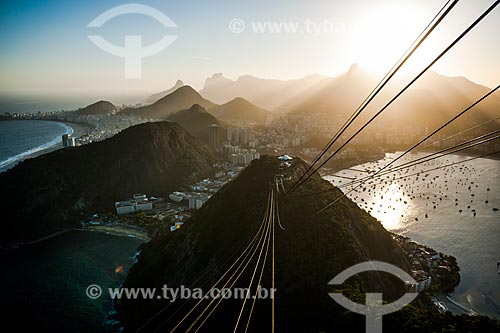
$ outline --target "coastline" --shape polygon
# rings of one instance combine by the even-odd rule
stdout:
[[[89,284],[98,284],[105,290],[109,288],[119,288],[125,279],[125,274],[134,262],[142,241],[132,237],[121,237],[99,233],[81,232],[85,229],[74,229],[45,239],[33,245],[9,249],[2,248],[0,252],[5,266],[1,282],[6,289],[5,298],[16,300],[9,310],[14,314],[11,318],[16,319],[19,314],[37,312],[42,316],[30,319],[29,327],[36,326],[34,331],[62,331],[69,332],[74,330],[76,321],[83,332],[117,332],[110,316],[114,308],[111,298],[102,298],[97,301],[85,296],[85,291]],[[36,281],[32,278],[36,273]]]
[[[13,249],[32,245],[43,242],[50,239],[60,236],[67,233],[77,231],[92,232],[96,232],[114,236],[135,238],[147,242],[151,239],[147,233],[134,229],[129,228],[122,226],[105,226],[97,225],[95,226],[88,226],[84,228],[74,228],[66,229],[62,230],[32,241],[14,243],[2,246],[0,246],[0,249]]]
[[[453,155],[457,155],[467,157],[477,157],[482,155],[484,153],[469,153],[462,151],[457,151],[459,152],[454,152]],[[483,157],[480,158],[495,160],[500,160],[500,154],[496,155],[492,155]],[[401,153],[406,150],[402,149],[400,150],[388,150],[384,152],[387,154],[392,154]],[[437,150],[433,150],[425,149],[427,150],[416,151],[416,153],[427,153],[431,154],[436,153],[439,151]]]
[[[80,229],[73,228],[75,229],[65,229],[43,237],[39,239],[27,242],[21,242],[0,246],[0,249],[13,249],[21,247],[33,245],[53,238],[64,234],[72,231],[76,231]]]
[[[322,177],[334,174],[340,171],[354,167],[364,164],[378,161],[385,158],[387,153],[391,153],[384,151],[379,153],[375,153],[371,155],[364,154],[361,156],[357,156],[354,158],[349,158],[335,161],[328,163],[320,170],[320,174]]]
[[[0,168],[0,173],[8,170],[12,168],[19,163],[27,159],[37,157],[57,150],[63,148],[61,139],[61,141],[55,144],[48,146],[15,160],[8,164]],[[71,122],[67,121],[52,120],[46,119],[33,119],[33,120],[54,122],[57,123],[61,123],[71,128],[73,137],[78,137],[90,132],[95,128],[91,125],[82,123]],[[32,119],[23,119],[23,121],[28,121]],[[14,121],[12,120],[3,120],[6,121]]]
[[[336,161],[333,162],[337,164],[333,167],[331,162],[325,165],[319,172],[321,177],[330,176],[341,171],[346,170],[368,163],[375,163],[386,158],[388,154],[396,154],[401,153],[405,150],[383,150],[382,152],[371,155],[367,155],[357,156],[353,158]],[[470,158],[478,157],[482,154],[474,154],[462,152],[457,152],[452,154]],[[488,156],[482,157],[481,158],[493,160],[500,161],[500,155],[492,155]],[[419,152],[432,154],[438,151],[426,150],[424,151],[419,151]]]
[[[497,317],[475,308],[475,305],[467,303],[467,301],[457,299],[457,293],[456,288],[460,287],[463,281],[460,273],[457,278],[450,281],[446,285],[442,285],[434,296],[436,297],[448,307],[449,311],[456,315],[464,314],[471,315],[477,315],[486,316],[490,318],[497,319]],[[482,154],[474,154],[461,152],[452,154],[464,158],[472,158],[480,156]],[[481,159],[495,161],[500,161],[500,157],[496,155],[491,156],[481,157]],[[395,232],[397,231],[386,229],[391,233],[399,236],[408,237],[407,232]],[[403,151],[399,151],[386,151],[384,155],[391,154],[399,154]],[[355,168],[360,165],[364,164],[368,162],[364,162],[355,166],[349,166],[343,170],[347,170],[351,168]],[[424,243],[416,241],[411,238],[414,242],[430,248],[430,245],[423,245]],[[425,153],[430,154],[435,151],[423,151],[419,153]],[[331,175],[331,173],[321,174],[322,177]],[[461,272],[460,266],[457,262],[456,266],[459,270]],[[439,252],[446,253],[442,248]],[[371,162],[377,162],[380,160],[372,160]]]
[[[377,162],[387,157],[387,154],[395,154],[402,153],[404,150],[383,150],[382,152],[371,155],[366,155],[366,154],[352,158],[345,159],[332,162],[327,164],[320,170],[320,174],[322,177],[334,174],[340,171],[346,170],[364,164],[368,163]],[[457,155],[469,158],[480,157],[482,154],[477,153],[477,154],[461,152],[457,152],[452,155]],[[500,155],[491,155],[489,156],[485,156],[480,158],[495,160],[500,161]],[[423,151],[419,151],[419,152],[432,154],[438,152],[431,150],[427,150]]]
[[[147,233],[140,231],[136,229],[128,228],[125,226],[109,226],[98,225],[94,226],[88,226],[83,229],[78,230],[93,232],[97,232],[116,236],[125,237],[130,237],[140,239],[147,243],[151,239]]]

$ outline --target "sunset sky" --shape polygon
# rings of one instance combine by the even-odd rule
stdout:
[[[318,0],[306,1],[288,0],[268,1],[137,1],[162,11],[176,24],[177,28],[166,28],[153,18],[142,15],[130,14],[114,18],[100,28],[88,28],[88,24],[101,13],[115,6],[128,3],[123,1],[3,0],[0,5],[0,40],[2,47],[0,54],[0,90],[2,94],[16,93],[69,94],[153,93],[170,87],[179,78],[199,89],[203,86],[204,80],[216,72],[222,72],[228,77],[234,79],[243,74],[269,78],[291,79],[315,73],[332,76],[346,71],[352,63],[357,62],[362,69],[383,74],[410,44],[446,1],[428,0],[366,1],[355,0],[347,1]],[[496,9],[432,69],[449,76],[464,76],[474,81],[491,87],[496,85],[500,76],[498,33],[500,29],[500,7]],[[462,0],[442,23],[408,67],[412,71],[420,69],[495,1],[491,0]],[[143,60],[142,79],[124,79],[124,60],[101,50],[86,37],[96,33],[117,46],[123,45],[125,35],[142,35],[144,45],[153,44],[167,34],[179,36],[176,41],[159,53]],[[298,31],[275,33],[254,31],[255,22],[298,22]],[[230,32],[230,22],[236,18],[245,22],[245,30],[239,33]],[[306,21],[315,26],[316,31],[307,31]]]

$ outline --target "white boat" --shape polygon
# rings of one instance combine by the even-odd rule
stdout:
[[[448,311],[448,310],[447,306],[443,303],[441,302],[437,302],[437,308],[440,313],[444,313]]]

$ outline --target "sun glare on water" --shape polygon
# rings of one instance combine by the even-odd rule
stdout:
[[[401,227],[401,222],[406,210],[407,205],[399,188],[396,183],[387,185],[373,196],[369,205],[372,210],[371,213],[374,217],[381,221],[384,227],[389,230],[394,230]]]
[[[388,230],[393,231],[403,228],[403,220],[409,209],[407,199],[405,199],[405,194],[400,188],[398,184],[399,183],[385,184],[376,183],[366,185],[349,194],[348,197],[357,203],[360,208],[366,211],[381,222],[384,227]],[[332,181],[334,185],[338,185],[336,181]]]

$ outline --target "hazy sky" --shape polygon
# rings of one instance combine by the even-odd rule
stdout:
[[[333,75],[346,71],[353,62],[358,62],[361,68],[380,73],[386,71],[443,5],[446,0],[406,0],[390,1],[360,0],[338,1],[327,0],[195,1],[135,1],[158,9],[176,23],[177,28],[166,28],[153,18],[136,14],[129,14],[114,18],[99,28],[87,28],[88,24],[101,13],[113,7],[129,3],[124,1],[70,0],[2,0],[0,4],[0,90],[3,94],[13,92],[72,95],[119,94],[136,94],[151,93],[168,88],[179,78],[199,89],[203,86],[204,80],[216,72],[222,72],[228,77],[234,79],[244,74],[270,78],[291,79],[314,73]],[[500,8],[497,8],[435,67],[435,71],[452,76],[465,76],[476,82],[495,87],[500,77],[500,41]],[[143,60],[142,79],[124,79],[124,59],[109,54],[100,49],[86,37],[96,33],[117,46],[124,45],[124,35],[142,35],[144,45],[153,44],[166,35],[178,35],[177,40],[159,53]],[[442,24],[409,68],[415,70],[442,49],[490,5],[495,0],[462,0]],[[289,29],[280,33],[259,32],[254,29],[267,22],[276,24],[287,23]],[[236,18],[245,22],[245,30],[239,33],[230,32],[230,22]],[[237,22],[233,28],[241,29]]]

